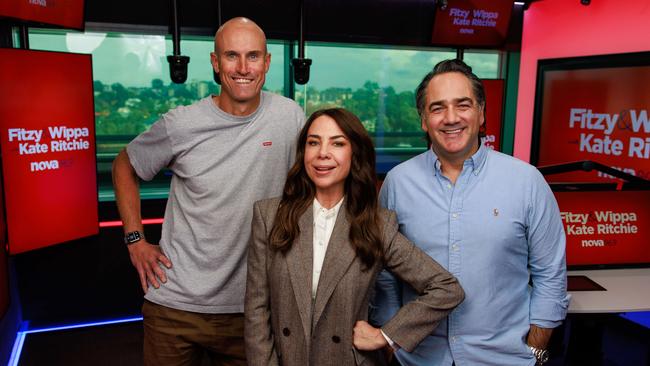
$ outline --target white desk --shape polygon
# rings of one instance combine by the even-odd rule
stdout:
[[[567,275],[585,275],[606,289],[608,291],[571,291],[571,300],[569,308],[569,313],[615,313],[641,311],[650,311],[650,267],[640,269],[620,269],[602,270],[568,271]]]

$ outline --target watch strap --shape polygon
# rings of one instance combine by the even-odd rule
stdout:
[[[535,346],[528,345],[529,348],[533,354],[537,361],[536,365],[542,365],[546,363],[548,361],[549,357],[549,351],[546,349],[542,349],[534,347]]]

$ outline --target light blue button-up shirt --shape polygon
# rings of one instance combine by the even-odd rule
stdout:
[[[442,174],[437,156],[430,150],[399,165],[389,172],[381,189],[380,200],[384,207],[396,211],[401,232],[457,277],[466,294],[465,300],[411,354],[401,350],[396,355],[403,365],[480,365],[535,365],[535,360],[525,341],[531,323],[546,328],[557,327],[565,317],[569,301],[566,291],[565,237],[557,204],[550,188],[536,168],[512,157],[482,146],[473,156],[464,162],[463,169],[455,184]],[[376,296],[371,307],[371,320],[380,325],[392,317],[402,304],[418,296],[409,286],[398,281],[386,271],[379,275]]]

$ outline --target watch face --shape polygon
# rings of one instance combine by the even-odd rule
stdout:
[[[127,244],[131,244],[139,241],[143,238],[142,237],[138,231],[134,231],[136,232],[130,232],[125,235],[124,242]]]

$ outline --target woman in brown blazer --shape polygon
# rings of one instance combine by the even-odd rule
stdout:
[[[375,154],[372,142],[358,118],[344,109],[327,109],[312,114],[299,136],[296,162],[289,173],[282,197],[260,201],[255,204],[248,258],[248,272],[245,305],[245,332],[246,352],[249,365],[343,366],[350,365],[377,365],[385,363],[379,349],[386,347],[400,347],[410,351],[437,326],[438,322],[463,300],[464,293],[454,277],[400,234],[394,213],[378,207],[375,174]],[[377,274],[384,267],[416,289],[421,296],[406,305],[380,330],[367,324],[368,306]]]

